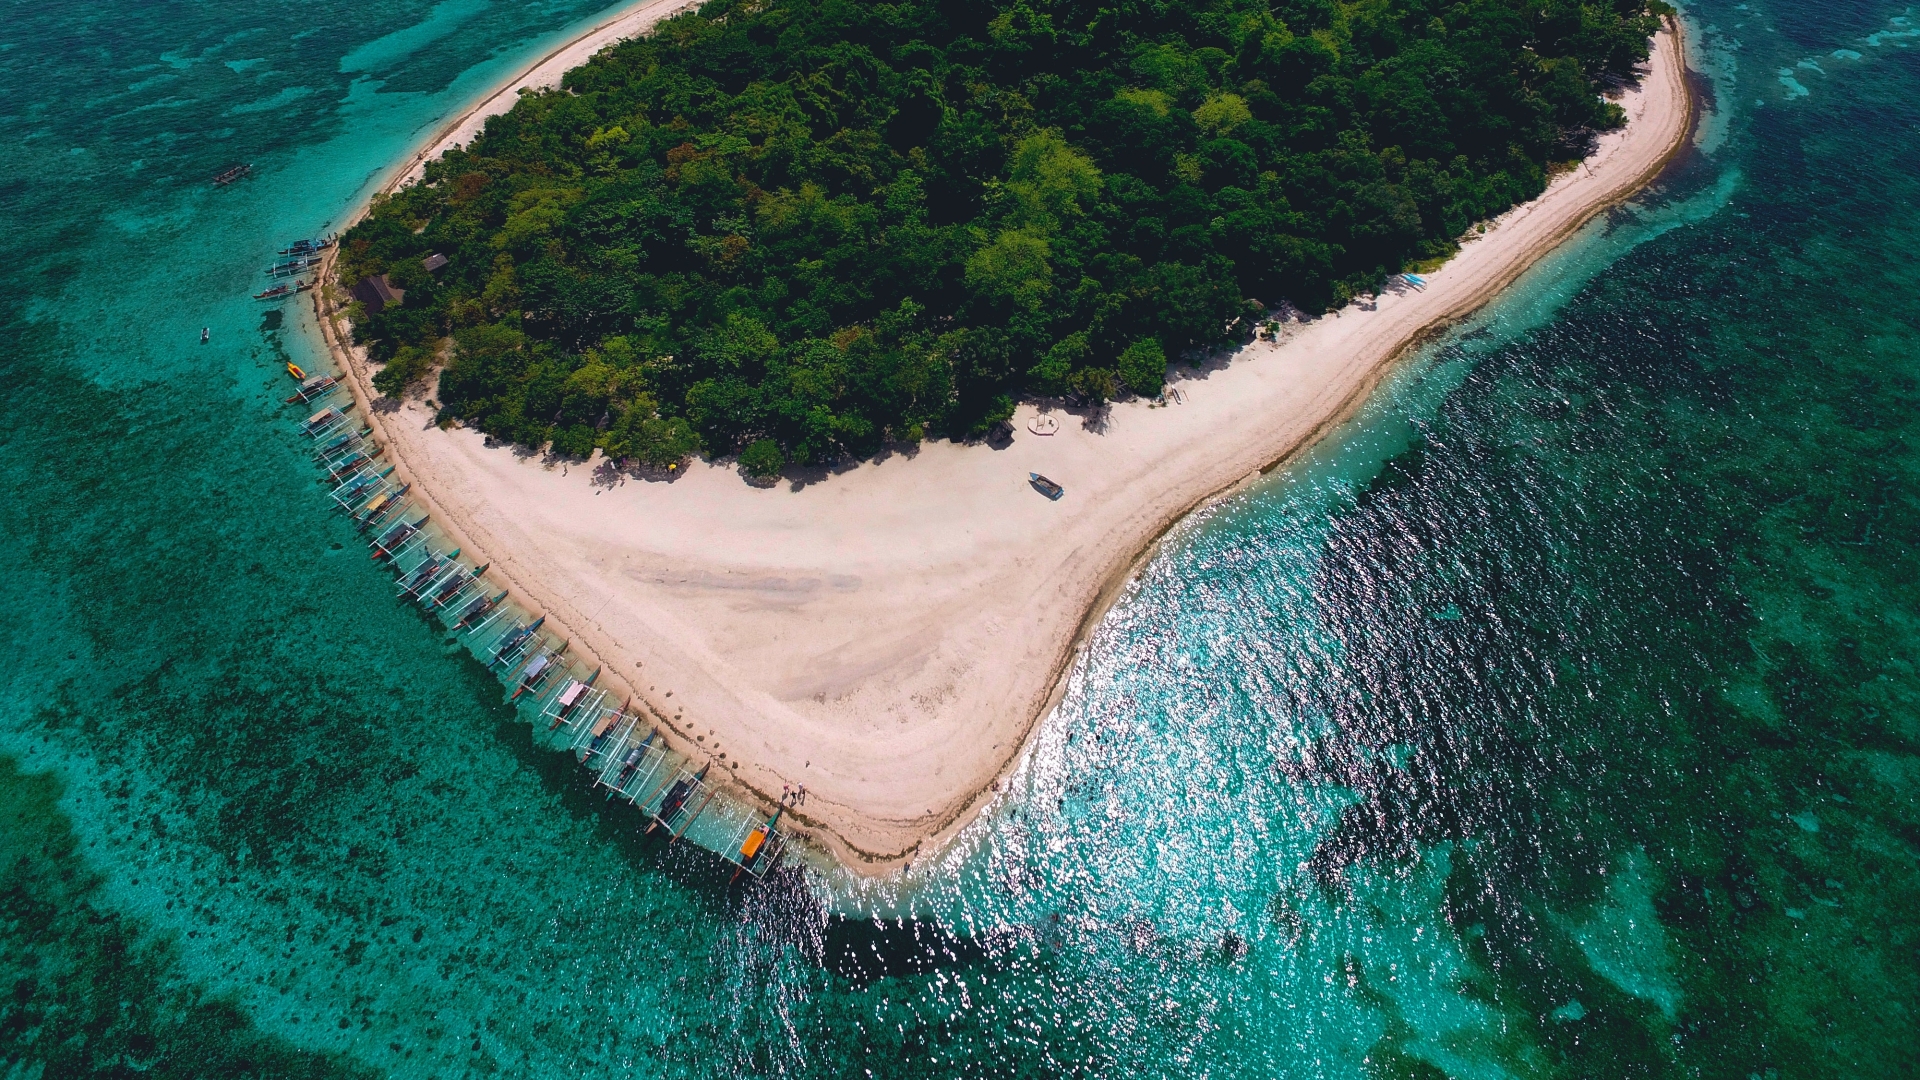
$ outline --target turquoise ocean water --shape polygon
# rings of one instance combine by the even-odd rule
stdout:
[[[6,1076],[541,1076],[1884,1077],[1920,1075],[1920,474],[1920,273],[1920,13],[1865,1],[1694,5],[1696,60],[1714,108],[1704,148],[1403,370],[1347,430],[1262,486],[1184,525],[1114,611],[1020,767],[1012,793],[948,852],[880,885],[790,873],[748,889],[702,853],[660,847],[500,702],[499,683],[393,591],[326,499],[288,407],[282,363],[318,356],[308,317],[250,301],[279,242],[326,230],[436,121],[597,13],[593,3],[385,0],[276,7],[105,2],[83,10],[9,4],[0,40],[0,495],[8,677],[0,691],[0,1056]],[[257,175],[218,192],[206,178],[243,160]]]

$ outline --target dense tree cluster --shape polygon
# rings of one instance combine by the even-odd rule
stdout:
[[[471,144],[429,165],[424,181],[382,201],[344,241],[346,280],[383,272],[406,300],[355,320],[392,394],[444,363],[436,392],[444,415],[523,444],[665,465],[698,451],[742,454],[755,471],[873,451],[885,441],[985,432],[1023,395],[1157,393],[1169,360],[1230,342],[1281,299],[1313,312],[1338,306],[1415,261],[1446,255],[1468,227],[1542,191],[1551,163],[1577,157],[1594,132],[1622,122],[1598,91],[1645,59],[1661,0],[1132,0],[1108,7],[1081,0],[713,0],[567,74],[562,90],[527,95]]]

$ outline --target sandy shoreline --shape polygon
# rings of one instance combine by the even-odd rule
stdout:
[[[1628,129],[1605,136],[1586,166],[1559,176],[1542,197],[1503,216],[1430,279],[1425,291],[1385,294],[1372,311],[1352,307],[1304,326],[1279,345],[1249,345],[1228,364],[1174,371],[1182,405],[1119,404],[1099,432],[1062,413],[1057,435],[1032,433],[1033,405],[1021,406],[1010,446],[937,444],[764,489],[745,484],[736,472],[697,462],[673,483],[642,481],[490,447],[471,430],[438,431],[420,404],[376,412],[366,363],[344,346],[333,311],[322,312],[323,332],[397,473],[413,482],[425,510],[525,606],[544,612],[580,655],[607,667],[602,683],[649,705],[680,750],[724,756],[732,787],[771,804],[785,784],[806,784],[809,802],[794,815],[820,846],[860,873],[886,872],[969,821],[1055,700],[1083,638],[1161,535],[1193,510],[1301,450],[1348,416],[1408,348],[1480,307],[1588,220],[1644,187],[1687,140],[1693,109],[1674,32],[1660,34],[1648,76],[1624,97]],[[688,5],[685,0],[655,0],[630,8],[557,50],[447,127],[387,187],[416,175],[424,162],[512,104],[517,87],[549,85],[600,48]],[[1062,482],[1068,496],[1048,503],[1025,484],[1030,469]]]
[[[465,145],[482,130],[487,119],[510,111],[523,89],[537,90],[557,87],[566,71],[582,65],[608,44],[642,34],[656,23],[698,5],[701,0],[637,0],[555,48],[516,75],[500,83],[483,98],[437,132],[410,160],[407,168],[389,179],[379,190],[384,193],[419,179],[424,173],[426,163],[452,147]],[[350,217],[348,227],[364,213],[363,207]]]

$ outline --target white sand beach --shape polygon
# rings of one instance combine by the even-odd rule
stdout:
[[[1062,412],[1056,434],[1032,433],[1033,405],[1019,409],[1010,446],[932,443],[801,482],[752,487],[734,469],[696,462],[673,482],[618,478],[493,446],[471,430],[439,430],[418,402],[392,412],[365,410],[392,462],[463,549],[606,673],[601,682],[652,706],[678,748],[723,758],[733,785],[771,805],[785,785],[805,784],[810,797],[793,819],[819,846],[859,872],[884,873],[961,826],[986,799],[1058,692],[1083,636],[1158,537],[1198,506],[1294,453],[1346,418],[1410,345],[1479,307],[1588,220],[1642,188],[1686,142],[1693,112],[1678,41],[1663,31],[1644,81],[1619,99],[1631,118],[1625,130],[1604,136],[1587,164],[1558,176],[1544,196],[1501,217],[1417,290],[1397,292],[1306,324],[1279,345],[1257,343],[1207,370],[1174,369],[1181,405],[1116,404],[1099,432]],[[519,85],[548,85],[603,45],[686,5],[683,0],[639,5],[560,51],[440,134],[420,160],[473,135],[487,110],[504,111]],[[363,408],[374,398],[366,365],[343,348],[333,323],[330,341]],[[1066,497],[1050,502],[1027,484],[1030,470],[1064,484]]]
[[[640,0],[622,8],[552,50],[517,75],[494,88],[477,103],[441,129],[409,160],[406,169],[392,177],[381,189],[387,191],[421,179],[427,163],[455,146],[464,146],[482,131],[488,118],[508,112],[518,100],[521,90],[542,90],[557,87],[567,71],[580,66],[610,44],[640,35],[664,19],[699,6],[699,0]]]

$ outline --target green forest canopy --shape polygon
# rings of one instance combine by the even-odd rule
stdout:
[[[424,181],[383,200],[344,238],[343,279],[385,273],[406,301],[354,320],[356,335],[386,367],[375,381],[394,395],[448,357],[437,388],[443,416],[528,446],[664,465],[696,452],[744,454],[754,471],[871,452],[886,442],[984,433],[1024,395],[1157,393],[1168,360],[1242,339],[1267,306],[1283,299],[1311,312],[1336,308],[1414,262],[1450,253],[1467,228],[1543,191],[1550,164],[1580,156],[1595,132],[1623,122],[1598,91],[1646,59],[1661,0],[1200,0],[1097,5],[1079,0],[713,0],[567,74],[561,90],[526,95],[470,145],[429,164]],[[450,260],[434,273],[421,266],[431,252]]]

